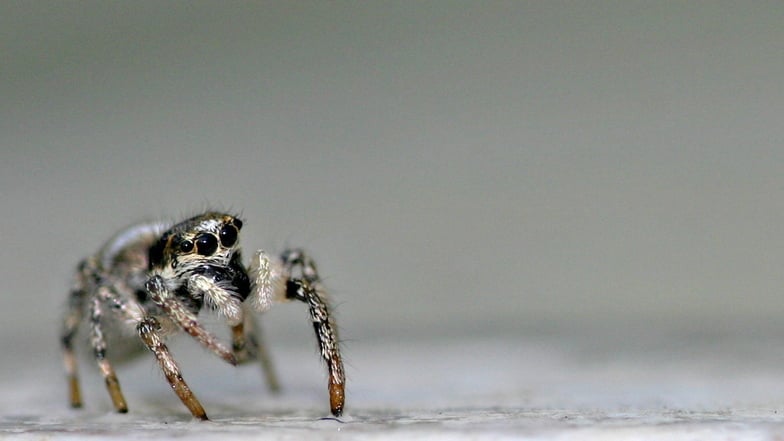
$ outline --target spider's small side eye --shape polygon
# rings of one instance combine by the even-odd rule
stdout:
[[[196,237],[196,245],[197,253],[201,255],[208,256],[213,254],[217,250],[218,244],[217,238],[213,234],[203,233]]]
[[[224,225],[220,231],[220,240],[221,244],[225,247],[231,247],[236,243],[238,234],[238,229],[231,225]]]
[[[242,228],[243,224],[243,223],[240,219],[236,218],[234,218],[233,221],[234,227],[235,225],[238,230]]]
[[[194,247],[193,241],[186,240],[179,243],[179,250],[182,252],[187,253],[192,251]]]

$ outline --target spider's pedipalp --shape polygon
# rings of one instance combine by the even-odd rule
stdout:
[[[252,257],[248,270],[248,275],[250,279],[251,291],[245,302],[256,312],[264,312],[270,309],[275,303],[279,303],[286,300],[286,296],[285,283],[288,278],[288,274],[280,263],[274,261],[262,250],[257,250]]]

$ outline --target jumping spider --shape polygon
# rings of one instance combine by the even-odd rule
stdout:
[[[173,390],[196,419],[208,420],[205,411],[182,377],[178,366],[164,342],[166,337],[181,330],[192,336],[202,345],[233,366],[254,357],[261,361],[270,389],[277,390],[277,381],[263,346],[259,343],[251,312],[262,312],[283,301],[298,300],[307,304],[323,360],[327,366],[331,413],[339,417],[343,412],[345,377],[334,326],[314,262],[299,249],[287,250],[277,259],[272,259],[262,251],[256,251],[247,269],[242,263],[238,238],[243,222],[235,216],[214,212],[208,212],[171,226],[161,223],[145,223],[128,228],[111,239],[97,254],[82,261],[78,268],[75,285],[70,294],[61,337],[65,368],[69,381],[71,407],[82,406],[73,341],[85,313],[89,323],[90,345],[116,411],[124,414],[128,408],[113,367],[107,356],[107,335],[119,330],[118,344],[138,338],[154,355]],[[230,350],[198,322],[197,315],[204,308],[214,310],[231,328],[232,346]]]

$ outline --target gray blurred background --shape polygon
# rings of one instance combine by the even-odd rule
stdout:
[[[316,257],[334,297],[344,337],[348,342],[435,337],[600,331],[629,336],[679,329],[685,332],[784,332],[775,326],[784,315],[781,226],[784,221],[784,7],[778,2],[184,2],[38,1],[0,4],[0,253],[2,346],[29,349],[35,344],[56,353],[59,318],[74,265],[120,228],[139,220],[157,218],[176,220],[210,207],[239,212],[246,221],[242,239],[246,250],[304,246]],[[304,307],[282,306],[265,317],[270,338],[310,340]]]

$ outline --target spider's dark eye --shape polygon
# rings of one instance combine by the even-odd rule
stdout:
[[[242,228],[243,224],[243,223],[240,219],[236,218],[233,219],[233,224],[235,225],[238,230]]]
[[[193,241],[185,240],[179,243],[179,250],[184,253],[188,253],[192,251],[194,247]]]
[[[218,244],[217,238],[213,234],[203,233],[196,237],[196,245],[197,253],[201,255],[208,256],[213,254],[217,250]]]
[[[231,225],[224,225],[220,231],[220,240],[221,244],[225,247],[231,247],[236,243],[238,234],[238,229]]]

